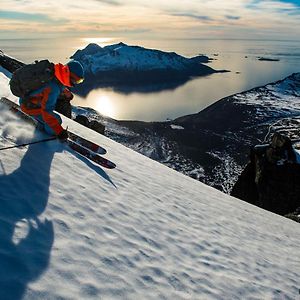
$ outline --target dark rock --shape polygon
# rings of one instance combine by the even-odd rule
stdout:
[[[300,166],[296,161],[295,153],[292,147],[292,143],[290,139],[276,132],[273,136],[270,144],[257,146],[251,150],[250,161],[238,179],[232,190],[231,195],[275,213],[283,215],[293,212],[300,206]]]
[[[268,147],[266,151],[266,155],[267,161],[271,163],[275,163],[281,161],[281,160],[285,160],[293,162],[296,162],[296,156],[292,146],[292,142],[291,141],[288,137],[278,133],[274,133],[271,140],[270,147]]]
[[[258,192],[257,187],[255,181],[255,164],[253,163],[248,163],[245,168],[239,177],[237,182],[233,187],[231,194],[233,196],[240,199],[252,204],[257,205],[258,201]]]
[[[89,127],[89,121],[87,117],[83,115],[77,115],[75,119],[74,120],[79,123],[86,127]]]
[[[15,59],[11,57],[7,56],[0,50],[0,65],[8,71],[12,73],[18,69],[19,68],[25,65],[24,63]]]
[[[297,222],[300,223],[300,207],[299,207],[292,213],[287,214],[284,216],[292,220]]]
[[[205,55],[199,55],[197,56],[196,56],[192,58],[191,57],[191,61],[199,63],[208,63],[212,61],[213,60]]]
[[[261,57],[257,59],[260,61],[281,61],[279,59],[275,59],[269,58]]]
[[[90,128],[95,131],[99,133],[104,135],[105,130],[105,126],[99,122],[95,120],[91,120],[93,121],[90,121]]]
[[[75,119],[74,120],[79,123],[86,127],[87,127],[99,133],[104,135],[105,130],[105,126],[98,121],[97,120],[93,120],[89,121],[89,119],[84,115],[77,115]]]

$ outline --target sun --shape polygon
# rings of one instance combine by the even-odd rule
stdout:
[[[115,112],[114,106],[113,106],[112,102],[109,97],[105,96],[101,96],[97,99],[96,106],[96,110],[102,114],[106,116],[113,117],[113,116]]]
[[[101,46],[102,47],[109,45],[109,43],[110,43],[116,38],[101,37],[103,38],[95,37],[86,37],[88,38],[83,38],[82,40],[88,43],[95,43]]]

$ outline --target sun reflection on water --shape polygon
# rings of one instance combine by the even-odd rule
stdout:
[[[102,95],[96,100],[95,109],[102,114],[106,116],[111,117],[113,118],[115,115],[115,108],[111,100],[108,96]]]

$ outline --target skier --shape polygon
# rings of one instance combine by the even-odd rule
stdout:
[[[44,128],[46,132],[52,135],[56,135],[58,139],[63,141],[68,138],[68,131],[61,126],[62,121],[59,115],[53,112],[59,97],[63,94],[65,98],[71,100],[73,95],[68,88],[80,83],[84,81],[84,71],[82,65],[77,61],[73,60],[64,65],[60,63],[54,65],[54,78],[49,82],[40,88],[32,92],[25,98],[20,98],[20,106],[23,111],[29,115],[40,121],[44,124]]]

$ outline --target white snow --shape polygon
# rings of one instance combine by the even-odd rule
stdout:
[[[17,101],[17,97],[12,94],[9,87],[9,80],[8,76],[9,76],[12,74],[10,73],[0,66],[0,97],[5,97],[15,101]]]
[[[256,106],[256,113],[255,118],[259,118],[265,116],[272,117],[276,117],[285,115],[289,117],[300,116],[300,73],[296,73],[283,80],[258,88],[239,94],[234,95],[235,102],[237,103]]]
[[[183,127],[178,125],[172,124],[169,126],[173,129],[178,130],[182,130],[185,128]]]
[[[117,168],[113,170],[102,169],[56,141],[2,151],[0,156],[0,299],[194,299],[294,299],[298,297],[300,266],[299,254],[300,240],[300,229],[299,224],[226,195],[133,151],[64,117],[64,125],[85,137],[101,144],[107,149],[107,157],[117,163]],[[41,133],[33,134],[33,129],[2,109],[0,116],[0,147],[11,145],[22,129],[34,139],[41,138]],[[1,96],[9,94],[3,75],[0,79]],[[7,136],[3,132],[11,123],[15,129]]]

